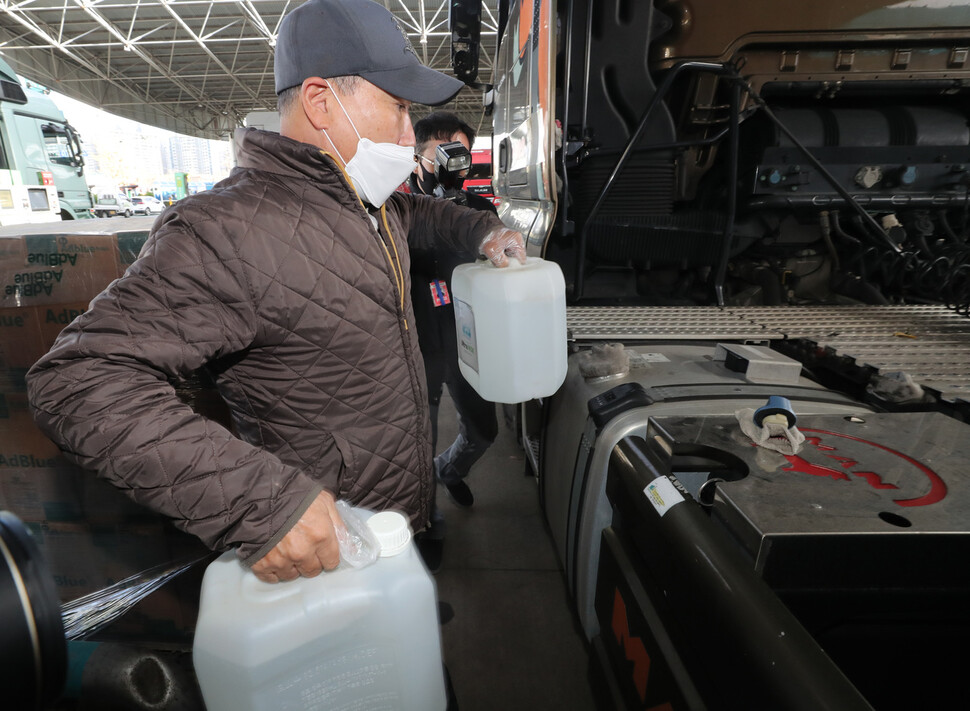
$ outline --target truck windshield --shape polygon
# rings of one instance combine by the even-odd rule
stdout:
[[[79,142],[76,134],[70,126],[51,123],[46,123],[41,126],[44,137],[46,151],[49,159],[52,163],[77,167],[83,165],[83,159],[81,155]]]

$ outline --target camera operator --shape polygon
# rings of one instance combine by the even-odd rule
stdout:
[[[437,418],[443,385],[447,386],[458,414],[459,432],[454,442],[434,460],[436,477],[445,487],[452,501],[460,507],[472,507],[475,498],[464,479],[498,434],[495,404],[483,400],[459,373],[455,319],[450,289],[452,271],[459,263],[475,261],[476,255],[411,250],[412,297],[418,334],[428,385],[433,447],[437,450]],[[497,212],[489,200],[460,189],[471,162],[470,149],[475,137],[475,130],[450,112],[435,112],[415,124],[415,159],[417,164],[408,181],[409,191],[450,200],[475,209]],[[443,517],[435,505],[432,512],[432,528],[421,536],[419,546],[430,569],[439,568],[442,549]],[[467,164],[463,170],[449,170],[449,163]]]

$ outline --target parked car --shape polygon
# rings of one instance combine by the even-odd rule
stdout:
[[[134,212],[137,214],[151,215],[160,213],[165,207],[158,199],[153,196],[132,196],[130,200],[132,204]]]
[[[96,217],[110,217],[118,215],[122,215],[127,218],[135,213],[135,207],[127,197],[120,193],[110,192],[101,192],[97,194],[92,211]]]

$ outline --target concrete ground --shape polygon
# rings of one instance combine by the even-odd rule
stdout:
[[[439,599],[450,604],[455,616],[442,627],[443,651],[461,711],[543,711],[547,710],[592,711],[595,707],[587,679],[587,648],[569,601],[562,573],[539,504],[535,478],[525,475],[525,457],[512,431],[503,424],[500,411],[499,437],[466,479],[475,496],[474,507],[465,510],[453,504],[443,487],[438,486],[438,503],[446,519],[443,565],[436,576]],[[446,449],[458,432],[454,407],[445,393],[440,407],[438,451]]]

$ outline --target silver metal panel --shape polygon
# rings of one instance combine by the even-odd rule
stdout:
[[[796,455],[786,457],[770,450],[752,447],[732,417],[680,417],[655,419],[650,426],[671,442],[710,446],[741,458],[750,470],[744,479],[719,484],[714,513],[750,553],[760,571],[787,546],[804,551],[809,537],[817,537],[821,545],[873,550],[866,564],[889,569],[900,561],[888,553],[906,536],[910,554],[924,546],[927,555],[946,545],[967,546],[970,535],[970,474],[965,465],[970,453],[970,431],[966,424],[938,413],[876,413],[851,418],[828,415],[799,416],[798,427],[808,439]],[[799,565],[810,565],[810,560],[801,559]]]
[[[970,319],[942,306],[934,305],[904,306],[865,306],[703,307],[572,307],[567,309],[567,324],[574,340],[682,340],[715,339],[729,340],[806,339],[837,355],[851,358],[857,365],[870,367],[879,373],[905,372],[922,386],[939,392],[944,400],[970,400]]]
[[[576,356],[570,357],[566,380],[558,393],[550,400],[541,486],[546,517],[571,590],[576,599],[580,621],[589,639],[599,631],[594,608],[595,584],[599,561],[599,539],[602,529],[611,524],[612,510],[604,490],[609,460],[614,445],[625,435],[644,435],[649,416],[730,415],[740,408],[757,408],[764,404],[768,395],[756,391],[757,387],[742,374],[725,369],[723,362],[714,361],[715,343],[705,346],[682,344],[638,344],[627,349],[644,358],[641,366],[620,377],[584,379],[580,374]],[[656,395],[657,403],[629,410],[611,420],[599,433],[590,427],[588,400],[624,383],[638,383]],[[801,396],[790,386],[762,386],[785,393],[792,401],[799,415],[816,413],[867,414],[865,406],[833,393],[802,377],[797,386]]]

